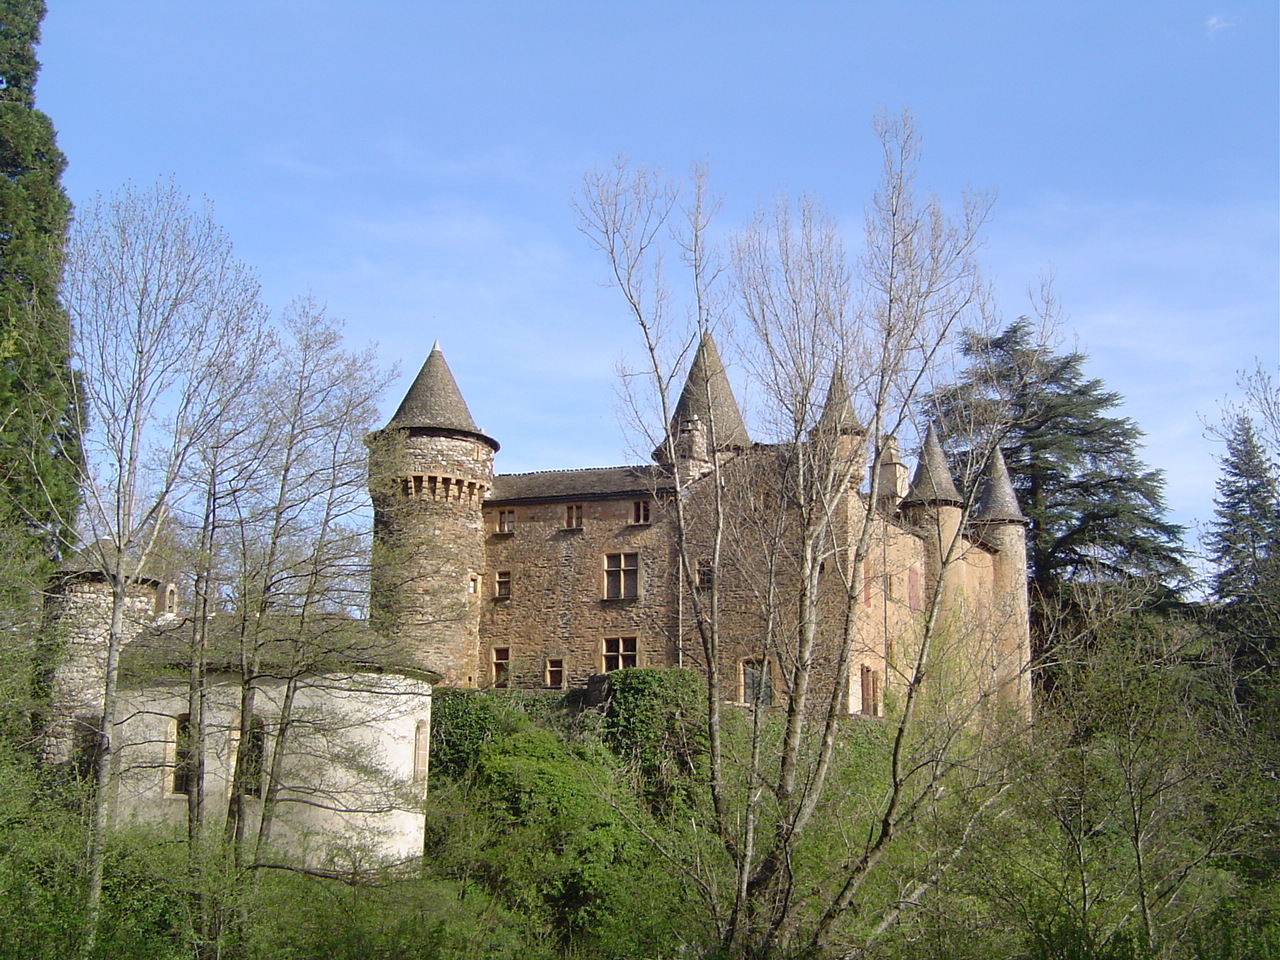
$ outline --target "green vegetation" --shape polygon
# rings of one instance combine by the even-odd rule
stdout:
[[[1182,528],[1165,519],[1164,474],[1145,465],[1138,455],[1144,433],[1132,419],[1114,415],[1123,398],[1084,373],[1085,355],[1075,351],[1059,355],[1037,340],[1032,324],[1024,318],[996,335],[967,334],[962,350],[970,363],[957,385],[930,398],[948,426],[944,433],[955,445],[991,429],[997,432],[1023,513],[1031,520],[1028,536],[1028,561],[1035,590],[1042,597],[1052,597],[1068,581],[1098,577],[1146,577],[1176,588],[1190,575],[1183,560]]]
[[[0,522],[25,530],[44,554],[56,554],[69,529],[78,495],[76,483],[78,443],[68,369],[69,323],[57,299],[71,206],[59,182],[66,161],[57,147],[51,120],[34,107],[34,89],[38,68],[34,50],[45,9],[44,0],[3,0],[0,4],[0,412]]]
[[[1267,855],[1267,828],[1279,811],[1262,763],[1248,749],[1248,732],[1224,708],[1223,684],[1231,681],[1212,631],[1198,620],[1170,621],[1112,599],[1095,603],[1092,624],[1073,638],[1059,680],[1033,738],[1011,737],[1001,749],[1006,776],[996,802],[962,790],[931,808],[917,842],[898,849],[865,898],[909,897],[892,924],[853,908],[839,936],[869,957],[1058,960],[1261,960],[1280,948],[1280,878]],[[706,802],[696,784],[705,757],[696,732],[698,678],[690,672],[643,670],[620,671],[604,706],[584,709],[544,695],[448,691],[438,694],[425,855],[418,864],[352,882],[273,870],[236,887],[241,925],[227,925],[216,955],[230,957],[419,958],[716,957],[716,932],[698,884],[732,875],[728,864],[707,864],[717,849],[688,828],[690,809]],[[82,800],[79,785],[44,783],[32,762],[6,743],[0,791],[0,956],[32,958],[73,956],[81,933],[83,821],[66,815]],[[112,838],[97,957],[187,957],[193,943],[183,839],[173,834],[125,832]],[[890,752],[883,724],[866,720],[846,726],[833,800],[790,866],[795,884],[811,884],[865,842]],[[746,709],[724,717],[730,756],[749,746],[752,725]],[[922,866],[932,866],[932,883],[904,889]],[[763,738],[781,734],[780,716],[768,715]],[[741,805],[751,784],[742,783],[733,801]],[[785,955],[828,958],[833,951]]]

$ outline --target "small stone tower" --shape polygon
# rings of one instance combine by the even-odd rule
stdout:
[[[996,446],[987,465],[972,516],[972,522],[983,541],[997,551],[994,561],[993,594],[997,644],[995,664],[1000,700],[1030,710],[1030,678],[1025,666],[1031,662],[1026,540],[1027,519],[1022,515],[1002,453]]]
[[[854,479],[853,486],[855,490],[859,488],[866,468],[865,461],[866,432],[857,419],[841,368],[837,366],[832,374],[822,412],[810,435],[810,441],[820,445],[820,452],[834,460],[840,468],[847,470]]]
[[[960,527],[964,501],[956,488],[950,469],[934,428],[930,425],[923,443],[917,468],[901,508],[909,521],[923,536],[930,589],[942,578],[942,604],[945,611],[957,611],[961,587],[959,565],[953,562],[959,557],[952,552],[960,550]]]
[[[370,487],[374,509],[374,546],[371,605],[372,623],[417,667],[442,674],[444,685],[473,687],[479,674],[479,622],[485,565],[482,503],[493,482],[493,457],[500,445],[478,429],[436,342],[400,406],[385,428],[370,435]]]
[[[675,441],[677,464],[666,464],[667,456],[665,445],[659,446],[653,453],[655,461],[674,468],[686,481],[710,473],[712,458],[723,458],[750,447],[751,442],[724,367],[711,334],[704,332],[692,362],[684,387],[676,404],[669,430]]]
[[[107,541],[99,541],[76,552],[61,565],[47,593],[44,628],[48,641],[57,644],[57,663],[49,679],[48,715],[42,743],[43,760],[55,766],[72,762],[91,763],[95,753],[106,688],[113,602],[112,585],[103,569],[117,553]],[[176,586],[161,579],[150,568],[137,571],[125,594],[122,611],[122,632],[117,641],[121,647],[137,639],[147,627],[176,612]]]

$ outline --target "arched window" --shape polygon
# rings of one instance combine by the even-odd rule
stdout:
[[[240,780],[244,797],[261,798],[263,793],[263,778],[265,767],[265,725],[260,716],[252,715],[242,733],[243,739],[241,754]]]
[[[195,769],[194,732],[192,727],[190,714],[184,713],[174,718],[173,762],[170,792],[177,795],[189,795],[194,786]]]
[[[414,737],[413,768],[412,780],[416,783],[426,783],[428,776],[430,740],[430,722],[424,719],[416,722]]]

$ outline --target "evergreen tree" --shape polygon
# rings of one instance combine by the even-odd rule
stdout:
[[[1214,596],[1219,602],[1220,622],[1236,642],[1238,658],[1247,670],[1274,663],[1277,652],[1277,635],[1280,631],[1280,488],[1276,464],[1270,460],[1249,417],[1240,414],[1231,424],[1226,439],[1226,453],[1222,460],[1214,518],[1206,542],[1217,569],[1213,579]]]
[[[1083,372],[1086,355],[1076,352],[1057,355],[1033,340],[1031,324],[1023,318],[996,336],[968,335],[962,349],[970,362],[959,383],[930,397],[930,407],[940,413],[956,455],[963,461],[967,452],[963,438],[978,435],[991,424],[1009,424],[1001,443],[1023,512],[1029,518],[1028,561],[1034,588],[1043,596],[1052,596],[1063,583],[1077,578],[1150,576],[1173,588],[1188,575],[1181,544],[1182,528],[1165,520],[1164,474],[1145,465],[1138,456],[1143,434],[1133,419],[1111,415],[1123,398]]]
[[[38,67],[34,49],[45,10],[44,0],[0,0],[0,403],[0,501],[9,512],[0,521],[25,525],[51,554],[69,526],[77,497],[74,475],[79,443],[71,413],[72,394],[69,370],[69,324],[57,298],[71,206],[59,182],[66,161],[56,145],[52,123],[34,107],[34,88]]]

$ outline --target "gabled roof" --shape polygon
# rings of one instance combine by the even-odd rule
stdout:
[[[943,502],[961,504],[963,500],[956,488],[945,456],[933,425],[930,424],[921,450],[919,462],[904,503],[932,503]]]
[[[457,431],[482,435],[474,421],[444,358],[437,341],[394,415],[388,423],[388,427],[427,428]]]
[[[549,471],[495,476],[491,492],[487,502],[513,500],[547,500],[618,496],[629,494],[644,495],[671,485],[669,474],[661,469],[653,466],[618,466],[586,469]]]
[[[973,512],[973,520],[983,522],[996,522],[1025,523],[1027,519],[1021,512],[1001,450],[997,445],[989,459],[982,479],[977,503]]]
[[[863,429],[858,421],[851,402],[850,395],[844,380],[841,367],[837,366],[833,372],[824,406],[816,427],[817,432],[840,435],[863,434]]]
[[[707,332],[702,336],[683,389],[676,406],[671,427],[672,436],[678,434],[682,422],[697,417],[708,432],[709,440],[714,433],[714,446],[716,450],[732,447],[744,448],[750,445],[750,440],[738,405],[732,391],[723,365],[711,334]]]

